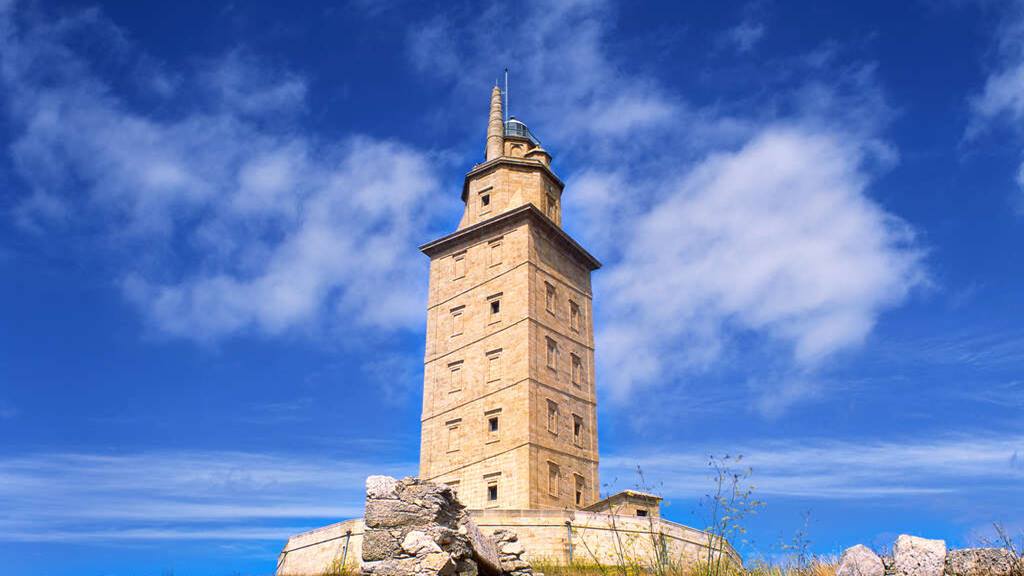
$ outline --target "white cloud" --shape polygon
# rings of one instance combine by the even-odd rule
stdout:
[[[256,539],[279,540],[305,529],[361,515],[363,507],[362,487],[366,476],[377,473],[401,475],[413,472],[415,464],[344,460],[312,455],[283,455],[234,452],[161,452],[138,454],[44,453],[0,458],[0,498],[6,505],[0,520],[0,537],[8,541],[63,541],[163,539]]]
[[[976,140],[994,126],[999,126],[997,119],[1006,118],[1015,126],[1019,126],[1024,117],[1024,2],[1006,2],[1001,8],[1005,11],[1003,21],[995,34],[998,51],[997,63],[986,79],[983,89],[969,99],[972,115],[965,132],[965,140],[970,141]],[[1010,199],[1011,207],[1020,214],[1024,214],[1024,161],[1019,166],[1014,178],[1017,187]]]
[[[609,272],[606,306],[612,319],[600,332],[604,381],[613,383],[613,392],[623,397],[662,374],[716,360],[728,332],[749,330],[790,345],[795,366],[806,371],[837,351],[859,344],[869,333],[881,311],[900,302],[920,278],[920,253],[912,248],[912,236],[906,225],[882,210],[864,194],[870,178],[862,169],[863,152],[836,133],[782,125],[768,127],[737,152],[711,155],[674,184],[670,194],[636,222],[623,260]],[[803,385],[791,391],[813,389]]]
[[[1014,456],[1024,452],[1024,436],[1010,434],[1003,436],[974,435],[958,437],[910,438],[898,441],[837,441],[811,438],[800,440],[745,443],[722,451],[720,446],[705,446],[707,451],[656,451],[627,455],[609,455],[602,458],[602,475],[628,480],[639,465],[647,479],[663,486],[666,496],[690,498],[700,497],[711,488],[707,463],[709,454],[742,454],[742,467],[751,467],[758,497],[790,497],[827,500],[902,498],[941,494],[968,496],[979,511],[996,512],[1012,517],[1023,510],[1018,507],[1006,509],[1007,503],[996,498],[982,500],[981,494],[1003,494],[1024,503],[1024,467],[1014,465]]]
[[[828,385],[814,373],[821,360],[862,343],[885,310],[901,303],[912,288],[922,282],[921,255],[909,226],[879,206],[868,193],[878,171],[895,163],[898,155],[877,136],[891,116],[870,64],[821,66],[816,59],[793,60],[806,80],[778,91],[763,106],[730,115],[728,106],[701,109],[672,93],[630,61],[617,59],[609,32],[614,26],[614,8],[598,0],[557,5],[524,5],[512,18],[497,7],[472,22],[457,22],[473,33],[457,35],[440,32],[450,21],[413,29],[415,61],[422,70],[442,74],[482,104],[484,89],[466,79],[484,78],[513,61],[512,113],[529,108],[526,120],[555,155],[556,170],[566,154],[577,172],[569,173],[564,213],[568,227],[607,264],[595,279],[600,386],[615,399],[626,401],[638,387],[675,385],[720,361],[735,334],[751,334],[789,350],[789,368],[780,372],[789,394],[754,399],[752,405],[766,415],[777,415],[799,400],[826,394]],[[743,48],[752,48],[764,29],[752,24],[732,32]],[[505,41],[495,47],[489,32],[500,28]],[[759,5],[749,5],[744,22],[752,22]]]
[[[6,97],[18,135],[11,148],[15,167],[33,192],[17,208],[18,219],[30,229],[83,226],[101,229],[124,261],[120,283],[127,298],[134,302],[160,332],[206,341],[245,331],[269,334],[360,325],[389,330],[420,326],[426,267],[413,247],[426,236],[425,230],[437,202],[427,201],[438,185],[431,157],[392,141],[353,136],[331,145],[296,129],[293,118],[305,109],[306,82],[297,75],[265,65],[251,55],[237,50],[196,70],[191,84],[177,85],[175,99],[186,89],[198,103],[176,114],[158,114],[134,106],[130,94],[116,91],[75,48],[72,39],[114,28],[94,11],[45,23],[27,14],[15,19],[10,8],[0,14],[0,25],[5,31],[0,56]],[[50,70],[44,79],[37,71]]]

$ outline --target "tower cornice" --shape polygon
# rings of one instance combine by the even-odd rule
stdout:
[[[465,240],[477,236],[482,235],[491,228],[522,219],[529,219],[551,233],[555,239],[568,249],[569,253],[593,270],[599,269],[602,264],[568,234],[546,216],[534,204],[526,204],[438,239],[420,246],[420,250],[429,257],[433,257],[455,244],[459,244]]]
[[[538,160],[505,156],[499,157],[474,166],[465,176],[461,197],[464,202],[467,200],[469,184],[472,179],[476,178],[503,166],[534,169],[538,169],[543,172],[551,178],[559,188],[560,191],[564,189],[564,182],[546,165],[542,162]]]

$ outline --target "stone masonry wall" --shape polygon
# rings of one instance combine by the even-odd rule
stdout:
[[[534,563],[541,561],[563,563],[569,560],[570,529],[565,524],[570,521],[573,560],[592,564],[595,557],[602,563],[612,565],[616,564],[620,541],[624,543],[632,558],[647,561],[658,559],[656,544],[663,542],[669,562],[692,562],[707,553],[707,536],[701,531],[658,518],[615,517],[614,530],[609,515],[593,512],[558,510],[470,510],[470,515],[483,533],[490,534],[497,530],[508,529],[516,533],[525,550],[524,558]],[[340,558],[344,541],[340,536],[347,529],[353,529],[346,565],[356,571],[362,548],[362,520],[352,520],[294,536],[288,542],[281,556],[278,575],[321,574],[333,558]],[[740,556],[729,548],[728,554],[735,563],[741,562]]]

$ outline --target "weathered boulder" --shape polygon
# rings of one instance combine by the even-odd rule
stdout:
[[[898,537],[893,548],[894,575],[899,576],[943,576],[946,558],[946,545],[944,540],[931,540],[903,534]]]
[[[885,570],[882,560],[876,553],[864,545],[859,544],[845,550],[840,557],[839,564],[836,571],[836,576],[884,576]]]
[[[1016,567],[1024,568],[1024,563],[1009,550],[1001,548],[971,548],[950,551],[946,558],[945,573],[950,576],[1012,576]]]
[[[495,544],[483,535],[448,486],[407,478],[400,480],[384,476],[370,476],[366,483],[365,527],[362,552],[362,573],[369,576],[497,576],[501,573],[501,563]]]

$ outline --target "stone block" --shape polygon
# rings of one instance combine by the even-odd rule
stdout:
[[[946,545],[944,540],[926,539],[903,534],[898,537],[893,549],[893,560],[895,576],[943,576],[946,559]]]
[[[875,552],[863,545],[858,544],[845,550],[842,554],[836,572],[836,576],[884,576],[885,570],[882,560]]]

